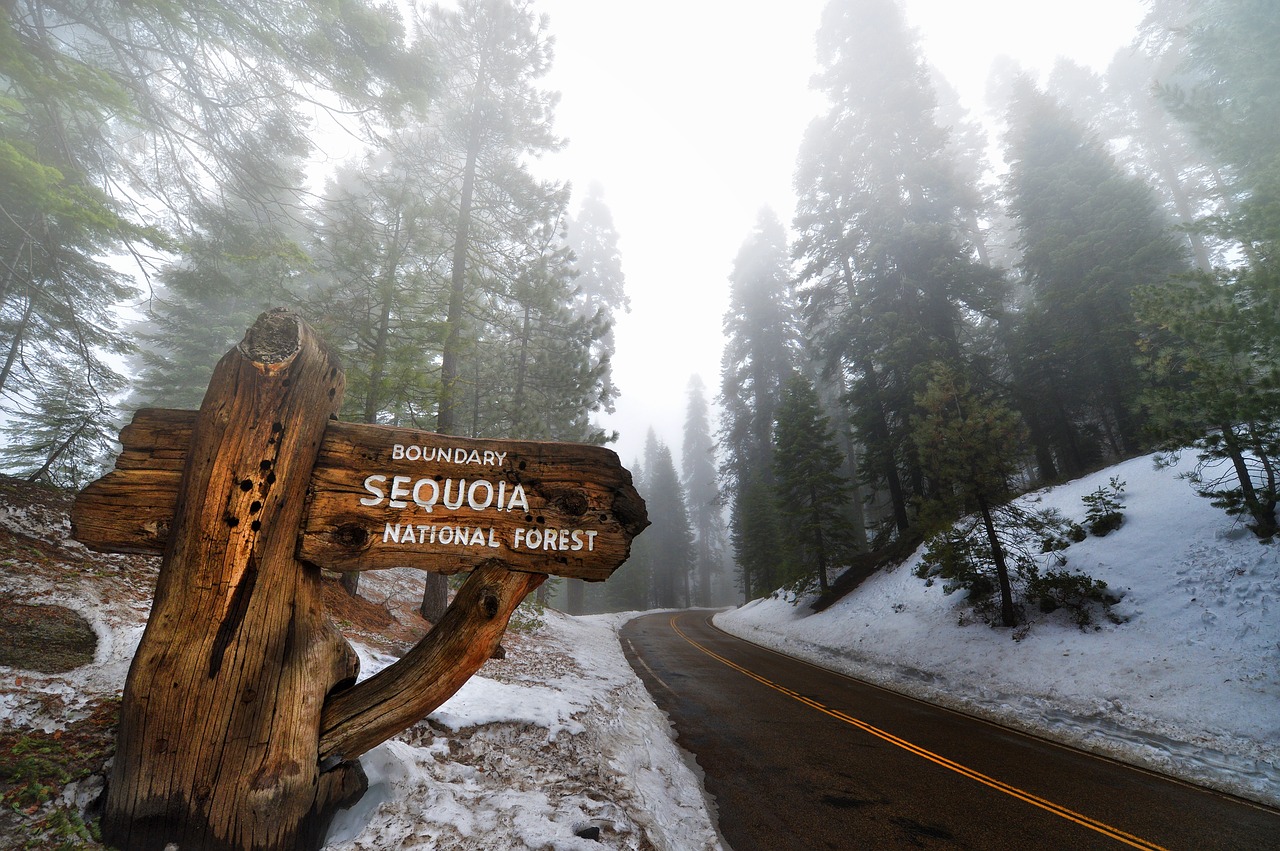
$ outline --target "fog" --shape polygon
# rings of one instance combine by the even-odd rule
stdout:
[[[678,455],[689,375],[700,374],[712,395],[719,390],[722,322],[732,261],[763,206],[770,206],[784,223],[790,222],[794,201],[792,178],[801,134],[823,105],[808,83],[816,68],[814,46],[823,1],[754,2],[658,0],[644,4],[586,3],[579,0],[543,0],[538,5],[549,17],[557,55],[547,85],[561,93],[555,124],[568,146],[544,163],[546,174],[571,180],[579,190],[599,180],[619,231],[632,312],[619,316],[614,374],[622,394],[607,424],[622,434],[615,447],[626,464],[640,455],[650,426]],[[1101,72],[1118,50],[1132,42],[1143,13],[1141,0],[1090,0],[1056,7],[1013,0],[906,0],[905,9],[929,61],[958,90],[965,106],[990,125],[996,118],[986,110],[986,86],[993,61],[1003,56],[1043,76],[1061,55]]]

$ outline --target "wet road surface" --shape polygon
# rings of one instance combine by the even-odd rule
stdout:
[[[804,849],[1115,849],[1280,849],[1280,812],[1057,745],[887,691],[744,642],[714,628],[706,611],[642,615],[621,629],[622,644],[629,660],[678,731],[680,744],[695,756],[718,810],[720,831],[733,851]]]

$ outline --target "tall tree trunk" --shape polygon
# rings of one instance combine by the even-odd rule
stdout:
[[[700,544],[700,550],[698,564],[698,604],[702,606],[709,606],[711,601],[711,577],[714,567],[714,561],[710,549]]]
[[[817,561],[817,575],[820,591],[824,594],[829,590],[827,574],[827,557],[825,541],[822,530],[822,520],[816,488],[811,484],[810,488],[811,510],[816,532],[815,542]]]
[[[1276,518],[1276,505],[1273,499],[1264,500],[1259,497],[1246,463],[1244,453],[1234,432],[1228,424],[1224,424],[1220,427],[1226,449],[1240,484],[1242,500],[1254,523],[1253,530],[1258,538],[1270,538],[1280,532]]]
[[[478,158],[480,150],[480,118],[477,104],[473,104],[473,112],[460,193],[458,215],[455,229],[450,282],[450,296],[446,318],[446,338],[442,349],[441,380],[437,422],[437,432],[444,434],[456,434],[457,383],[461,350],[466,346],[462,327],[467,293],[467,258],[470,247],[470,232]]]
[[[872,438],[879,444],[878,451],[881,456],[882,474],[888,488],[896,528],[899,533],[905,533],[910,527],[906,496],[895,460],[890,429],[883,407],[878,376],[872,363],[868,357],[861,366],[871,391],[871,398],[865,401],[870,405],[873,413]]]
[[[1016,626],[1016,612],[1013,604],[1011,582],[1004,552],[995,529],[989,505],[984,494],[978,493],[977,499],[996,569],[1001,601],[1001,614],[1002,624],[1006,627]]]
[[[470,246],[470,230],[478,159],[481,140],[481,120],[478,97],[479,81],[471,106],[470,128],[453,246],[449,304],[446,319],[447,333],[442,351],[440,388],[436,431],[442,434],[457,434],[458,386],[460,354],[465,345],[462,326],[467,292],[467,274],[466,261]],[[427,575],[420,611],[423,617],[432,624],[438,623],[447,607],[448,595],[447,579],[442,575],[433,573]]]
[[[10,377],[19,352],[29,326],[34,306],[34,299],[28,294],[22,317],[10,343],[10,347],[3,366],[0,370],[0,393],[2,393]]]
[[[391,331],[390,327],[394,296],[395,270],[398,266],[400,222],[398,217],[388,251],[388,258],[382,271],[379,295],[381,301],[378,325],[375,331],[375,341],[370,360],[369,380],[364,402],[363,422],[372,424],[377,422],[381,399],[379,390],[386,367]],[[360,571],[344,571],[341,576],[341,586],[352,597],[358,596]]]

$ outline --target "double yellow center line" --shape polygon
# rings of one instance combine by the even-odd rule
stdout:
[[[677,616],[672,616],[670,623],[673,630],[682,638],[703,653],[754,680],[798,702],[949,770],[1003,793],[1129,846],[1147,851],[1168,851],[1161,846],[1037,796],[962,765],[844,713],[827,707],[821,703],[791,690],[729,660],[691,638],[680,629],[676,622]]]

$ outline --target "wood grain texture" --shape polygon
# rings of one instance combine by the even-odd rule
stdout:
[[[265,313],[240,345],[218,363],[189,441],[151,615],[126,681],[117,746],[102,823],[107,842],[128,849],[161,849],[173,841],[186,849],[290,849],[316,846],[315,823],[359,786],[351,767],[324,777],[317,769],[317,730],[324,699],[331,687],[355,675],[355,655],[324,617],[319,570],[295,559],[296,539],[313,462],[328,419],[341,401],[342,373],[314,333],[291,314]],[[287,357],[266,362],[254,358],[264,344],[269,351],[291,350]]]
[[[334,810],[362,793],[365,781],[354,758],[421,719],[456,691],[493,653],[516,606],[551,573],[603,580],[627,558],[632,538],[648,525],[645,505],[612,450],[564,443],[471,440],[417,431],[336,422],[344,381],[339,365],[313,330],[292,313],[264,313],[242,342],[218,363],[199,412],[142,409],[122,432],[117,468],[79,494],[72,511],[73,534],[86,545],[107,551],[163,552],[152,612],[126,681],[115,757],[102,822],[105,841],[122,848],[160,851],[175,843],[186,851],[315,851]],[[324,614],[319,566],[343,570],[412,566],[444,573],[473,570],[441,620],[405,658],[355,686],[356,656]]]
[[[605,580],[629,555],[631,539],[648,525],[646,507],[614,452],[604,447],[568,443],[466,439],[421,431],[331,421],[327,424],[308,491],[310,503],[300,533],[299,558],[327,569],[347,571],[409,566],[440,573],[457,573],[498,557],[511,569],[593,580]],[[72,511],[73,534],[89,547],[112,552],[161,552],[167,541],[194,413],[144,408],[120,434],[124,449],[114,471],[81,491]],[[421,502],[432,501],[429,510],[402,493],[399,507],[390,500],[396,477],[404,477],[400,488],[412,490],[425,478],[434,483],[417,489]],[[394,447],[416,447],[419,454],[446,451],[450,461],[394,458]],[[364,484],[370,475],[382,477],[371,484],[385,495],[376,505],[361,504],[376,497]],[[481,463],[455,463],[456,455],[481,459]],[[493,503],[479,512],[472,507],[492,498]],[[517,491],[524,500],[508,511]]]
[[[353,759],[415,723],[447,700],[491,657],[513,612],[526,595],[545,581],[545,575],[508,571],[497,558],[478,567],[466,580],[438,625],[398,662],[352,688],[335,694],[325,705],[321,728],[320,752],[322,761],[334,762]]]

